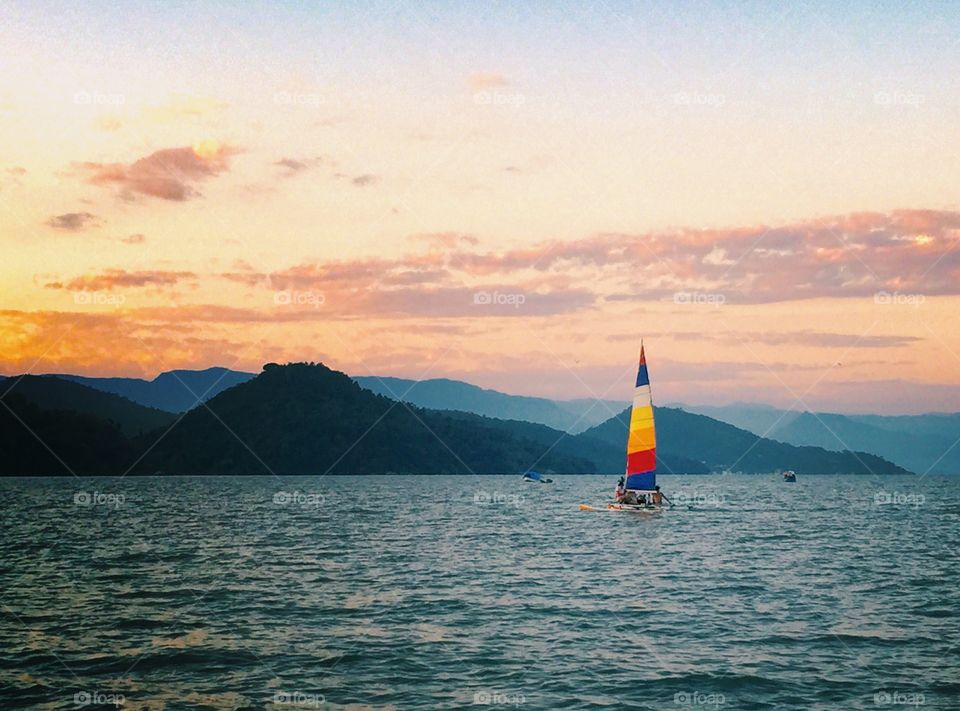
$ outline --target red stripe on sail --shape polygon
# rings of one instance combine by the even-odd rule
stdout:
[[[627,458],[627,473],[629,474],[650,472],[656,468],[656,448],[630,453],[629,452]]]

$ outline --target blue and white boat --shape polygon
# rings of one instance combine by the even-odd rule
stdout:
[[[552,479],[544,477],[538,472],[532,471],[526,471],[522,477],[523,481],[529,483],[540,483],[542,484],[553,483]]]

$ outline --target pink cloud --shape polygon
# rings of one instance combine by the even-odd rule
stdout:
[[[235,148],[217,143],[202,143],[194,146],[162,149],[129,164],[86,162],[75,164],[76,169],[87,176],[87,182],[95,185],[119,187],[124,195],[128,196],[135,193],[172,201],[182,201],[198,196],[199,192],[194,186],[199,181],[228,171],[230,157],[237,152]]]
[[[98,274],[84,275],[65,282],[58,281],[47,283],[45,287],[55,289],[64,289],[70,291],[95,291],[112,290],[116,288],[133,288],[149,286],[162,287],[173,286],[185,280],[196,280],[197,274],[185,271],[173,271],[149,270],[132,272],[120,269],[108,269]]]

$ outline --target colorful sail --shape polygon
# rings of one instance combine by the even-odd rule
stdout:
[[[627,448],[626,487],[629,490],[651,490],[655,487],[656,451],[654,416],[649,378],[643,345],[641,349],[638,372],[633,399]]]

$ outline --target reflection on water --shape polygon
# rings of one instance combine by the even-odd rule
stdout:
[[[791,486],[771,477],[662,477],[664,488],[680,506],[659,516],[579,512],[578,503],[602,503],[616,481],[609,477],[559,477],[554,485],[530,487],[515,477],[335,477],[271,478],[13,479],[0,481],[3,492],[0,707],[107,708],[121,701],[126,709],[455,708],[474,704],[545,708],[869,708],[920,701],[926,709],[960,705],[957,544],[960,536],[960,484],[951,479],[806,477]]]

